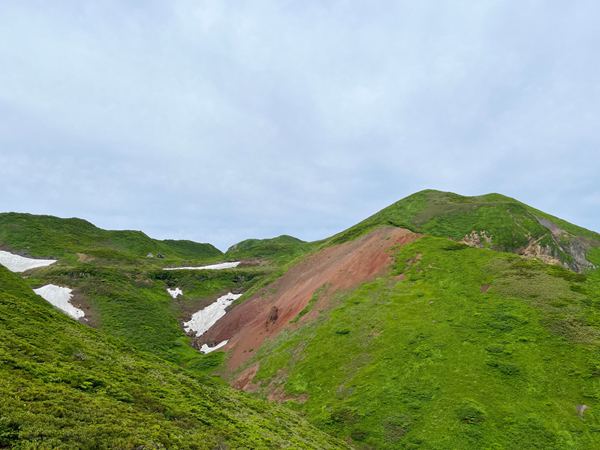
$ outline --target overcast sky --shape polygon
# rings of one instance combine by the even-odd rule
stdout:
[[[590,229],[600,231],[600,8],[598,0],[348,1],[283,0],[238,2],[189,0],[1,0],[0,5],[0,210],[83,218],[105,229],[139,229],[156,238],[188,239],[212,243],[223,250],[242,239],[291,234],[307,241],[335,234],[416,190],[431,188],[471,195],[499,192]]]

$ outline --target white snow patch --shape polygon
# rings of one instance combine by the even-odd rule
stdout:
[[[214,347],[210,347],[206,344],[203,345],[200,350],[203,354],[207,354],[220,348],[224,346],[228,343],[228,340],[226,340],[218,344]]]
[[[237,261],[235,262],[227,262],[216,264],[206,266],[196,267],[187,267],[167,268],[163,268],[163,270],[179,270],[183,269],[192,270],[219,270],[237,267],[242,261]]]
[[[84,317],[84,312],[71,304],[70,301],[73,295],[71,289],[65,287],[61,287],[51,284],[50,284],[34,290],[34,292],[56,307],[75,319],[79,319]]]
[[[23,272],[30,269],[35,268],[41,267],[48,266],[58,261],[56,260],[47,260],[28,258],[18,255],[13,254],[5,251],[0,251],[0,264],[4,266],[8,269],[13,272]]]
[[[213,303],[205,308],[193,314],[190,321],[183,324],[185,332],[195,331],[197,337],[202,335],[220,319],[226,313],[225,309],[231,304],[243,294],[232,294],[231,292],[219,298]]]
[[[183,295],[183,293],[181,289],[179,288],[171,289],[167,288],[168,293],[174,298],[177,298],[178,295]]]

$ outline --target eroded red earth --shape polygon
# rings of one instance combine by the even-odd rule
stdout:
[[[290,269],[281,277],[230,311],[205,334],[206,340],[213,339],[218,343],[229,339],[229,343],[222,349],[231,353],[226,366],[234,370],[253,356],[252,350],[258,349],[267,338],[273,338],[288,326],[297,326],[289,324],[308,304],[316,290],[326,284],[327,288],[315,303],[310,312],[301,318],[298,323],[313,320],[320,310],[324,309],[335,291],[349,289],[363,282],[368,281],[387,271],[391,262],[391,252],[386,252],[390,247],[398,245],[402,246],[423,236],[404,229],[392,227],[380,227],[351,242],[326,248],[308,257],[296,266]],[[250,380],[240,380],[236,387],[241,390]],[[273,321],[273,306],[277,307],[277,318]],[[248,375],[251,379],[257,369],[253,367]]]

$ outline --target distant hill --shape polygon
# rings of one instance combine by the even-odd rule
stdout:
[[[274,238],[266,239],[248,239],[240,242],[230,247],[227,251],[228,253],[239,252],[247,250],[253,248],[270,244],[295,245],[301,244],[306,242],[291,236],[286,235],[282,235]]]
[[[279,264],[284,264],[304,254],[319,245],[319,242],[312,243],[308,243],[292,236],[283,235],[269,239],[248,239],[240,242],[230,247],[225,254],[227,258],[246,259],[258,258]]]
[[[407,197],[393,204],[345,231],[333,236],[329,241],[330,245],[346,242],[380,225],[388,225],[401,227],[433,236],[450,238],[473,246],[537,257],[549,263],[558,264],[578,272],[600,266],[600,234],[574,225],[529,206],[512,198],[498,194],[490,194],[472,197],[465,197],[453,193],[430,190],[425,190]]]
[[[37,257],[73,257],[77,253],[86,253],[90,250],[98,251],[100,257],[113,255],[120,256],[106,251],[114,251],[122,253],[121,258],[132,257],[146,257],[150,252],[155,256],[160,253],[169,258],[175,258],[202,261],[220,257],[223,253],[211,244],[199,243],[183,240],[155,240],[140,231],[110,231],[101,229],[86,221],[78,218],[63,219],[52,216],[15,213],[0,213],[0,246],[15,251],[21,251]]]

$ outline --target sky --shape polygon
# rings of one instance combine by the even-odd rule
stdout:
[[[375,1],[249,0],[245,2],[201,0],[1,0],[0,5],[0,210],[83,218],[104,229],[140,229],[152,237],[209,242],[223,250],[244,239],[292,235],[305,240],[322,239],[343,230],[396,201],[424,188],[472,195],[499,192],[581,226],[600,232],[600,4],[597,0]]]

